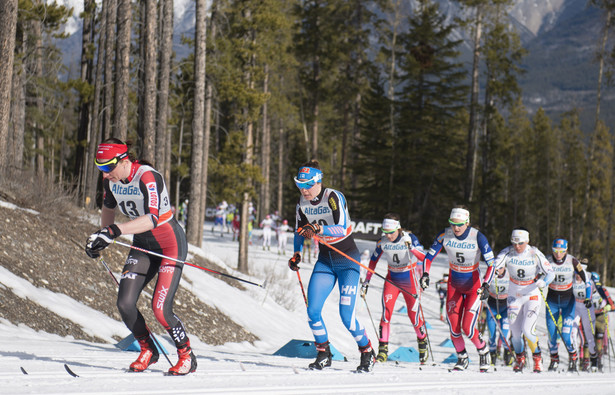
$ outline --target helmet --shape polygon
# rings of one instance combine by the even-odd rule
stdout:
[[[297,177],[293,178],[298,188],[303,189],[308,189],[312,187],[317,183],[322,183],[322,171],[318,169],[310,167],[305,166],[301,168],[300,167]]]
[[[591,279],[596,283],[600,282],[600,277],[598,273],[596,272],[591,272]]]
[[[567,250],[568,246],[568,241],[562,238],[558,238],[553,241],[552,249],[554,250],[559,249],[563,250]]]

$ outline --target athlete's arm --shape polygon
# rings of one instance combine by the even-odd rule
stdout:
[[[495,259],[494,254],[490,246],[486,237],[480,232],[477,232],[477,238],[478,246],[485,261],[487,265],[487,269],[485,275],[483,279],[483,283],[490,283],[493,278],[495,272],[494,263]]]
[[[429,274],[430,269],[433,261],[443,247],[443,241],[445,232],[443,230],[436,238],[432,244],[427,254],[424,259],[424,273]]]
[[[298,234],[297,230],[309,222],[305,214],[301,210],[299,202],[296,207],[296,216],[294,236],[293,244],[294,248],[294,252],[302,252],[303,247],[305,239],[304,237]]]
[[[364,280],[368,282],[372,279],[371,278],[379,260],[382,255],[383,251],[381,247],[381,240],[377,242],[377,244],[376,248],[374,251],[370,259],[368,272],[366,274],[366,280]]]
[[[332,213],[334,221],[334,224],[330,225],[322,225],[322,235],[326,236],[339,237],[346,235],[346,230],[351,225],[346,215],[346,202],[344,196],[340,193],[334,190],[329,196],[327,203]]]

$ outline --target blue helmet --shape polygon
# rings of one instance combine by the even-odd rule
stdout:
[[[600,277],[598,273],[596,272],[591,272],[591,279],[596,283],[600,282]]]
[[[299,189],[308,189],[312,187],[317,183],[322,183],[322,171],[318,169],[306,166],[299,169],[298,176],[294,178],[295,183]]]

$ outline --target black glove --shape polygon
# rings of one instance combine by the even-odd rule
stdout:
[[[298,230],[298,234],[308,239],[310,239],[316,234],[320,233],[321,227],[316,223],[312,223],[314,224],[307,224],[302,227]]]
[[[121,232],[118,226],[113,224],[100,230],[90,235],[86,243],[85,251],[88,256],[92,258],[98,258],[100,255],[100,251],[107,247],[107,246],[113,242],[113,240],[121,235]]]
[[[429,279],[429,274],[426,272],[425,271],[420,279],[420,285],[423,290],[427,289],[429,285],[430,280]]]
[[[299,266],[298,266],[301,261],[301,253],[299,252],[295,252],[293,256],[289,259],[288,264],[289,268],[294,271],[298,271],[299,270]]]
[[[361,287],[361,293],[362,297],[365,297],[367,293],[369,285],[369,281],[364,281]]]
[[[482,286],[477,290],[477,294],[479,295],[481,300],[487,300],[489,296],[489,285],[487,282],[483,282]]]
[[[590,307],[591,309],[592,304],[592,300],[590,299],[585,299],[584,302],[585,307],[589,309]]]

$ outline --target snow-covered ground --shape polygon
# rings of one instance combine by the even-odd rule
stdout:
[[[439,319],[439,301],[433,285],[444,273],[443,261],[436,262],[431,270],[432,285],[422,298],[434,357],[424,367],[414,362],[388,362],[376,365],[372,373],[352,373],[360,360],[355,341],[342,325],[337,310],[338,293],[335,289],[325,305],[324,318],[334,346],[348,361],[334,361],[332,368],[324,371],[310,371],[305,368],[313,360],[272,355],[292,339],[313,341],[307,322],[303,299],[296,274],[287,269],[287,261],[291,254],[279,255],[275,246],[269,251],[261,250],[258,230],[254,236],[254,245],[250,246],[250,277],[231,270],[236,267],[238,243],[232,243],[230,234],[211,234],[211,224],[206,224],[203,248],[190,247],[190,257],[199,254],[228,267],[234,275],[262,284],[264,288],[248,285],[243,292],[196,268],[186,267],[182,285],[189,288],[205,302],[216,307],[262,340],[255,343],[231,343],[220,346],[209,346],[192,337],[192,345],[198,359],[198,371],[185,377],[164,376],[170,365],[164,357],[146,373],[128,373],[124,370],[137,356],[136,352],[119,350],[114,343],[98,344],[38,332],[0,320],[0,394],[44,393],[49,394],[87,393],[94,394],[266,393],[416,393],[420,394],[531,393],[577,394],[586,393],[615,393],[615,378],[605,358],[605,373],[513,373],[511,367],[497,366],[491,373],[478,373],[476,349],[466,340],[471,362],[468,372],[448,372],[451,364],[442,362],[455,352],[446,342],[449,337],[447,325]],[[40,289],[2,269],[0,273],[0,286],[12,288],[19,296],[33,299],[91,333],[105,339],[129,334],[123,324],[92,310],[75,300]],[[366,301],[358,299],[357,315],[377,348],[375,328],[379,323],[382,280],[375,276],[372,280]],[[406,314],[397,312],[393,317],[389,349],[391,353],[400,347],[417,347],[415,335]],[[544,311],[539,319],[539,339],[544,346],[547,340]],[[303,262],[300,273],[306,289],[312,266]],[[174,350],[169,338],[158,337],[167,350]],[[360,251],[374,247],[374,243],[360,242]],[[71,377],[64,368],[65,364],[80,377]],[[385,262],[378,265],[378,273],[385,275]],[[404,306],[400,298],[395,311]],[[199,317],[181,317],[185,322]],[[173,353],[169,357],[174,364],[177,356]],[[109,248],[126,248],[116,245]]]

